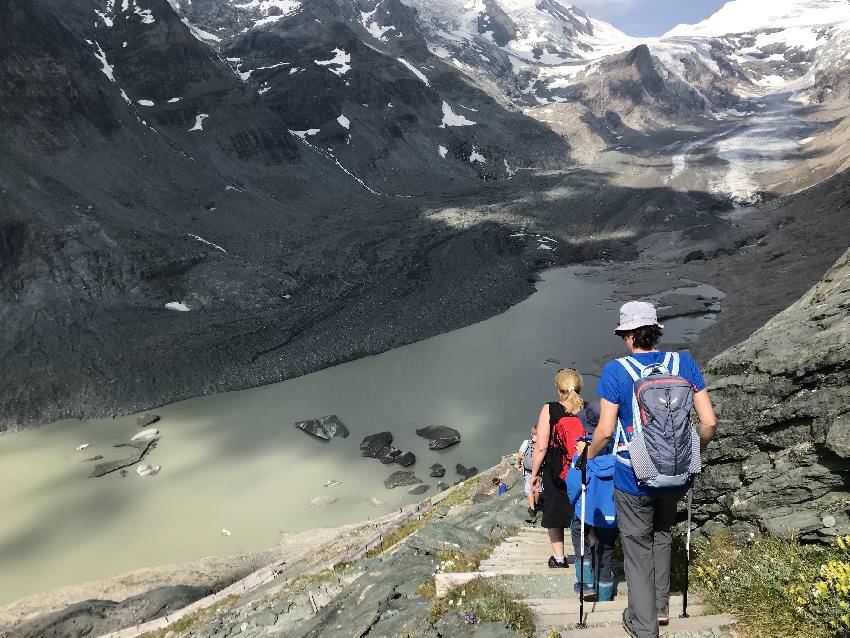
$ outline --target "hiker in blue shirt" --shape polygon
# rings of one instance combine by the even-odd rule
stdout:
[[[581,572],[581,524],[585,525],[586,551],[588,547],[587,538],[594,537],[595,541],[592,548],[585,552],[584,569],[585,592],[589,593],[596,589],[598,601],[611,601],[614,593],[613,562],[614,545],[618,534],[614,496],[614,467],[616,463],[612,446],[604,453],[589,461],[586,468],[586,478],[587,484],[585,496],[587,516],[581,510],[581,470],[570,471],[567,476],[567,492],[576,514],[571,527],[573,544],[576,557],[576,593],[580,586]],[[588,404],[585,409],[589,430],[593,430],[599,420],[599,399]],[[584,442],[578,442],[571,468],[575,468],[585,446]]]
[[[630,604],[623,614],[623,628],[632,638],[656,638],[659,634],[659,624],[669,623],[669,583],[672,540],[670,530],[676,519],[677,504],[687,493],[691,483],[674,487],[649,487],[638,482],[628,449],[635,437],[635,424],[640,423],[643,414],[634,414],[634,405],[639,402],[634,389],[641,380],[645,369],[671,366],[670,374],[689,383],[692,390],[693,407],[699,419],[698,448],[705,449],[716,433],[716,419],[703,376],[696,362],[687,353],[666,353],[656,349],[663,332],[655,309],[650,303],[630,302],[623,305],[620,311],[620,322],[614,333],[623,339],[630,358],[608,362],[604,368],[597,390],[600,399],[600,421],[588,451],[588,459],[595,459],[613,442],[615,446],[616,459],[614,480],[617,517],[624,554],[624,563]]]

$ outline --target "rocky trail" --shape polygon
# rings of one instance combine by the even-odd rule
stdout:
[[[435,578],[438,596],[446,594],[451,588],[478,578],[494,578],[533,611],[539,636],[545,636],[554,628],[564,637],[615,638],[628,635],[620,629],[622,614],[627,605],[627,589],[621,573],[617,575],[617,595],[613,601],[596,602],[591,599],[586,600],[582,620],[586,627],[578,628],[580,603],[573,591],[576,580],[574,570],[551,570],[546,563],[552,551],[546,530],[536,526],[528,526],[501,542],[475,572],[447,574],[438,574]],[[679,618],[675,613],[682,609],[682,595],[673,595],[671,599],[671,624],[661,629],[661,636],[698,636],[704,634],[714,636],[733,636],[731,628],[737,620],[729,614],[711,614],[696,595],[689,598],[688,618]],[[568,561],[573,563],[576,557],[569,552]]]

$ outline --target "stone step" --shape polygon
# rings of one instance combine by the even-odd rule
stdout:
[[[554,614],[561,613],[565,614],[578,613],[579,602],[577,598],[555,599],[543,598],[535,599],[527,598],[524,602],[537,613]],[[590,604],[596,611],[623,610],[627,605],[627,597],[623,595],[612,601],[585,603],[586,610]],[[670,600],[670,613],[677,616],[681,611],[683,599],[682,595],[671,595]],[[701,598],[692,594],[689,597],[689,612],[694,605],[702,605]],[[625,585],[625,583],[618,584],[618,589]]]
[[[737,623],[735,617],[724,613],[720,615],[698,616],[685,619],[671,616],[670,625],[659,628],[660,637],[674,634],[709,631],[729,627]],[[560,631],[562,638],[629,638],[627,633],[623,630],[620,622],[581,629],[576,629],[573,620],[572,624],[567,623],[560,625],[538,625],[539,635],[544,636],[554,627]]]
[[[596,610],[591,609],[592,605],[585,604],[584,622],[590,627],[604,625],[609,627],[621,622],[624,605],[622,609]],[[547,614],[539,614],[535,612],[536,623],[540,626],[553,627],[567,627],[578,622],[579,611],[577,607],[573,613]],[[705,616],[705,608],[700,605],[694,605],[693,608],[689,607],[689,615],[694,618]]]

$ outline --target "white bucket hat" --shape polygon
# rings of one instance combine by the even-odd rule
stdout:
[[[625,303],[621,308],[619,324],[615,331],[617,332],[634,330],[640,327],[654,325],[663,328],[663,325],[659,323],[655,307],[651,304],[646,302],[633,301]]]

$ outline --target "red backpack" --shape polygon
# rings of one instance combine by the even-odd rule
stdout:
[[[566,479],[570,466],[571,460],[575,453],[578,439],[587,435],[583,422],[577,415],[567,413],[563,405],[559,402],[553,402],[549,404],[550,422],[550,434],[545,463],[554,483],[556,475],[562,482]]]

